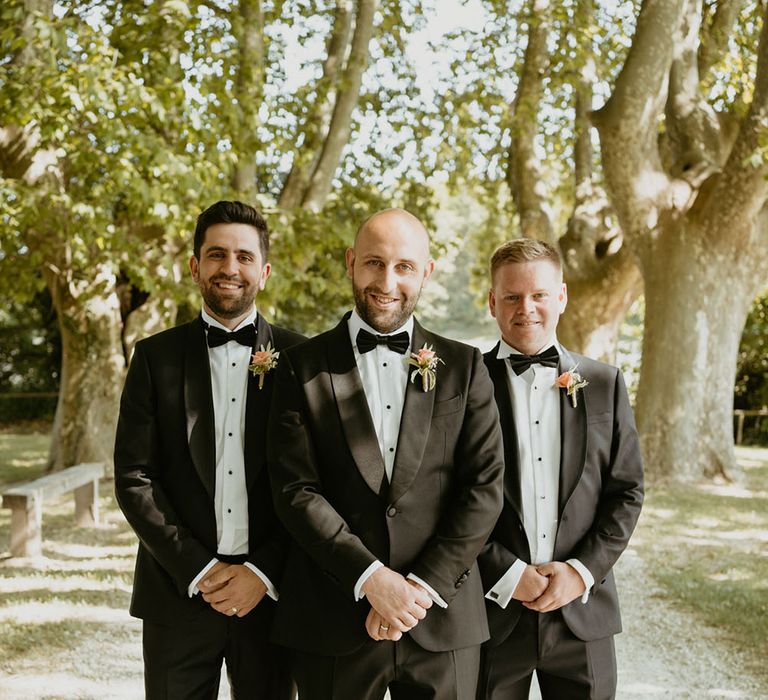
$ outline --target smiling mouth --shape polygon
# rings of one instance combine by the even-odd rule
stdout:
[[[369,294],[370,298],[374,301],[375,304],[381,307],[386,308],[395,304],[400,300],[397,298],[375,294]]]
[[[232,282],[218,281],[213,283],[217,288],[226,291],[236,291],[240,289],[242,285]]]

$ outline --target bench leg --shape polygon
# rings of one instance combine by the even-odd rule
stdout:
[[[98,479],[97,479],[75,490],[75,508],[76,522],[78,527],[91,527],[99,523],[98,496]]]
[[[41,526],[42,520],[42,502],[35,498],[15,498],[10,502],[11,513],[10,552],[12,557],[36,557],[42,554]],[[4,505],[8,501],[7,496],[4,500]]]

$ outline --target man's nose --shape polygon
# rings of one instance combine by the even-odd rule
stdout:
[[[236,275],[239,271],[238,263],[236,255],[227,255],[224,260],[222,266],[222,272],[229,275]]]
[[[380,281],[381,286],[383,290],[389,292],[394,290],[396,286],[396,276],[394,268],[387,266],[382,271]]]
[[[535,306],[532,298],[525,296],[521,298],[519,307],[522,312],[526,314],[533,313]]]

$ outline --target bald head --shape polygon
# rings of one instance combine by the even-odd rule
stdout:
[[[417,240],[421,239],[424,243],[427,257],[429,257],[429,234],[426,228],[418,218],[406,210],[399,208],[389,208],[373,214],[362,223],[356,233],[353,247],[357,248],[359,237],[371,231],[375,232],[386,231],[396,229],[408,236]]]
[[[353,247],[348,249],[346,254],[347,272],[352,281],[356,307],[361,318],[380,333],[388,333],[402,326],[412,314],[418,300],[422,286],[426,284],[434,268],[434,263],[429,254],[429,234],[417,217],[402,209],[393,208],[376,213],[361,225],[356,235]]]

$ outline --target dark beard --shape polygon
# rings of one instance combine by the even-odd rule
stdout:
[[[255,294],[250,294],[250,290],[247,286],[242,288],[242,292],[239,297],[223,299],[219,297],[215,290],[214,285],[217,281],[235,281],[220,277],[210,281],[208,286],[200,290],[205,303],[215,316],[224,319],[231,319],[236,318],[245,314],[252,308],[254,302]]]
[[[399,305],[387,314],[371,306],[367,297],[369,293],[380,294],[379,290],[372,287],[362,289],[356,286],[353,279],[353,291],[356,309],[362,320],[375,329],[378,333],[385,334],[390,333],[404,325],[415,309],[421,293],[416,294],[413,298],[401,298]]]

